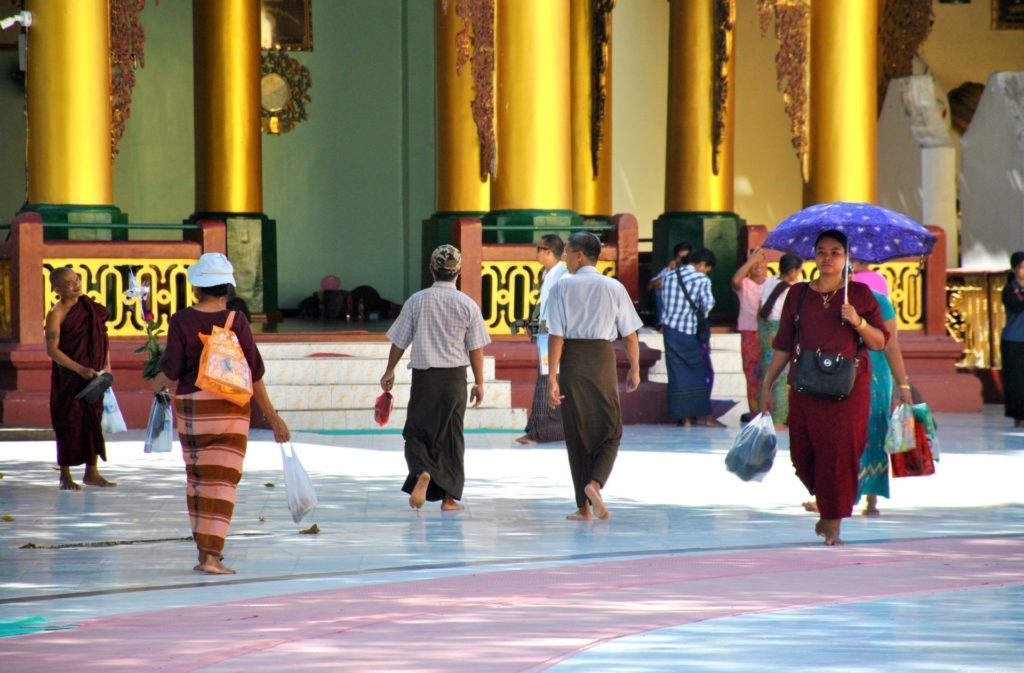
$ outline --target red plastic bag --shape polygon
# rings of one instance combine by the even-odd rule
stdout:
[[[394,401],[393,395],[389,392],[385,391],[376,399],[374,407],[374,420],[379,426],[383,426],[387,424],[393,407]]]
[[[914,448],[904,452],[891,454],[892,476],[897,477],[928,476],[935,473],[935,468],[929,440],[924,423],[914,423],[915,444]]]

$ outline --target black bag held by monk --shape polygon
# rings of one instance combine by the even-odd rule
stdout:
[[[842,400],[850,395],[856,379],[862,342],[858,340],[857,351],[852,359],[846,358],[839,354],[823,353],[820,349],[816,351],[805,351],[800,348],[800,310],[809,286],[805,284],[799,296],[795,320],[795,342],[796,360],[794,374],[794,387],[796,391],[828,399]]]
[[[710,320],[700,309],[690,296],[681,276],[678,267],[675,271],[678,282],[687,300],[695,313],[697,321],[697,330],[696,334],[700,343],[705,344],[710,343],[711,331]]]

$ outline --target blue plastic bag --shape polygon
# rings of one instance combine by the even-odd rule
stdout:
[[[171,452],[173,419],[170,395],[165,392],[155,394],[148,422],[144,449],[145,453]]]
[[[112,387],[105,390],[103,401],[103,408],[101,424],[103,434],[112,434],[127,431],[127,427],[117,401]]]
[[[777,450],[777,439],[772,418],[768,413],[760,413],[741,430],[725,459],[726,468],[744,481],[761,481],[772,467]]]

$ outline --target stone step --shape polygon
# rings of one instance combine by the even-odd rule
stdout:
[[[342,430],[351,431],[380,429],[373,419],[372,408],[358,410],[334,410],[326,411],[284,410],[279,413],[293,431],[311,431]],[[482,408],[467,408],[463,427],[468,430],[478,430],[483,429],[519,432],[525,427],[527,416],[525,409],[492,409]],[[388,423],[383,429],[401,430],[406,420],[406,410],[395,408]]]
[[[308,358],[320,355],[329,355],[368,358],[381,358],[386,360],[390,351],[390,342],[323,342],[301,343],[259,342],[259,348],[262,356],[265,360]]]
[[[368,356],[344,357],[287,357],[268,359],[261,345],[266,371],[266,380],[268,385],[302,384],[309,385],[325,385],[378,384],[386,366],[387,360],[386,355],[380,358]],[[411,383],[412,370],[408,368],[408,358],[402,358],[395,370],[396,383]],[[484,357],[484,382],[494,381],[495,376],[495,363],[493,357]],[[467,376],[472,376],[471,372],[467,370]]]
[[[274,405],[279,411],[354,410],[371,413],[376,399],[381,393],[379,382],[367,384],[320,385],[280,385],[276,383],[268,383],[267,388]],[[481,408],[494,409],[509,409],[511,405],[511,383],[507,381],[485,381],[484,398]],[[411,390],[411,383],[396,383],[393,390],[396,409],[407,407]]]

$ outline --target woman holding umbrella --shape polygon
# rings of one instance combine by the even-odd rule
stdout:
[[[868,287],[859,283],[845,284],[844,272],[848,261],[847,236],[838,230],[826,230],[814,238],[814,257],[819,276],[810,283],[797,283],[787,295],[777,334],[773,342],[774,354],[763,379],[760,395],[761,409],[773,410],[772,385],[794,354],[803,351],[830,353],[851,361],[856,365],[856,377],[851,392],[843,400],[821,397],[791,388],[789,416],[790,452],[797,475],[815,499],[820,516],[814,531],[829,545],[841,544],[840,525],[842,519],[851,516],[858,489],[858,477],[861,454],[866,443],[870,396],[870,361],[861,346],[882,351],[889,336],[876,300]],[[794,384],[795,368],[790,368],[790,380]]]

